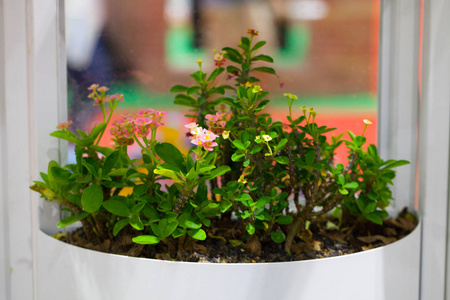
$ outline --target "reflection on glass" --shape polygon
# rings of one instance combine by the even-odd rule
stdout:
[[[92,0],[66,0],[67,40],[68,54],[70,117],[78,128],[87,128],[100,118],[100,112],[93,108],[86,89],[92,82],[109,86],[113,91],[124,94],[126,101],[118,114],[134,111],[139,108],[156,108],[170,111],[161,139],[180,145],[189,146],[184,136],[183,119],[186,110],[173,106],[173,96],[168,91],[173,84],[191,84],[187,75],[197,68],[196,60],[202,58],[205,69],[213,67],[213,50],[230,45],[235,46],[241,36],[246,34],[248,28],[259,30],[260,38],[269,41],[265,51],[275,59],[274,67],[280,77],[269,76],[263,80],[270,83],[263,88],[272,92],[273,103],[269,109],[275,118],[282,119],[288,111],[283,93],[296,94],[299,98],[296,108],[299,114],[302,106],[313,107],[319,113],[318,122],[337,128],[336,134],[349,130],[360,133],[364,126],[362,119],[370,119],[376,125],[376,95],[378,20],[379,0],[158,0],[150,1]],[[366,134],[370,143],[376,143],[376,126],[372,126],[371,131]]]

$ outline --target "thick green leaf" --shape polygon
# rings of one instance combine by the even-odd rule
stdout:
[[[114,226],[113,231],[113,235],[116,236],[125,226],[129,224],[129,219],[127,218],[125,219],[119,220]]]
[[[84,210],[90,213],[94,213],[101,207],[103,200],[103,192],[101,186],[97,184],[93,184],[85,189],[82,194],[81,201],[82,207],[83,205]]]
[[[251,224],[247,224],[246,227],[246,231],[251,235],[253,235],[255,232],[255,226]]]
[[[173,86],[170,90],[170,92],[175,93],[182,92],[186,92],[188,89],[188,87],[180,85],[177,85]]]
[[[174,104],[187,106],[192,107],[197,107],[197,100],[192,97],[183,94],[179,94],[175,96]]]
[[[348,182],[350,183],[346,183],[344,187],[347,188],[354,189],[358,187],[358,183],[356,182]]]
[[[273,231],[272,233],[271,231],[271,236],[272,240],[276,243],[281,243],[285,241],[285,237],[286,238],[284,233],[279,231]]]
[[[125,217],[131,216],[131,212],[127,206],[123,203],[117,200],[109,200],[102,203],[103,207],[109,212],[113,214],[118,216]]]
[[[225,166],[223,165],[211,171],[209,175],[207,175],[202,179],[205,180],[210,180],[222,175],[230,171],[232,169],[228,166]]]
[[[51,172],[55,181],[60,184],[67,184],[69,179],[72,174],[71,172],[67,170],[60,167],[55,166],[51,168]]]
[[[57,228],[62,228],[74,223],[80,221],[90,215],[86,212],[82,212],[82,213],[65,218],[57,223]]]
[[[168,222],[167,219],[162,219],[157,223],[151,223],[150,225],[152,230],[158,237],[162,238],[166,238],[172,234],[178,226],[178,222],[174,221]]]
[[[372,213],[364,215],[364,217],[370,221],[379,225],[382,225],[383,221],[383,219],[380,215],[375,212]]]
[[[251,50],[252,52],[260,48],[266,44],[266,41],[261,41],[257,42],[253,48]]]
[[[259,55],[255,56],[250,60],[255,61],[264,61],[273,63],[273,61],[272,57],[271,57],[267,55]]]
[[[156,209],[151,206],[148,204],[146,204],[143,209],[142,212],[146,218],[147,218],[151,221],[155,220],[159,220],[160,218],[160,216]]]
[[[155,145],[155,150],[159,157],[165,162],[172,165],[177,167],[178,169],[184,173],[188,172],[186,170],[185,161],[182,154],[181,153],[175,146],[169,143],[163,143]]]
[[[103,174],[108,174],[114,167],[119,158],[119,151],[115,151],[108,155],[104,163],[103,168]]]
[[[255,207],[256,208],[261,208],[268,204],[270,202],[271,198],[267,196],[262,196],[264,197],[258,198],[260,199],[256,202]]]
[[[77,144],[80,142],[80,139],[72,135],[70,135],[67,131],[63,131],[60,130],[56,131],[53,132],[49,135],[60,139],[66,140],[72,143]]]
[[[211,81],[215,80],[216,77],[222,73],[225,69],[221,67],[216,69],[215,69],[208,78],[207,80],[208,82]]]
[[[144,226],[139,216],[140,215],[133,215],[129,220],[130,225],[137,230],[143,230],[144,228]]]
[[[200,240],[205,240],[206,238],[206,232],[202,229],[192,229],[187,231],[188,235],[195,239]]]
[[[293,217],[290,215],[285,215],[278,217],[277,222],[278,223],[284,225],[290,224],[293,220]]]
[[[261,72],[272,74],[276,74],[275,70],[273,68],[267,67],[256,67],[258,68],[253,68],[252,71],[256,71]]]
[[[288,164],[289,162],[289,158],[284,156],[279,156],[274,158],[276,162],[277,162],[281,164]]]
[[[135,237],[131,240],[135,243],[140,244],[157,244],[161,241],[160,240],[158,237],[150,235],[141,235],[139,236]]]

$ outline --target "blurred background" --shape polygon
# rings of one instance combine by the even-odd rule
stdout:
[[[74,128],[88,129],[101,120],[101,112],[88,97],[87,87],[94,83],[110,87],[112,93],[122,93],[125,98],[113,119],[125,113],[144,108],[150,108],[169,111],[160,133],[160,141],[171,142],[184,149],[189,148],[189,141],[184,135],[187,109],[173,104],[174,94],[169,93],[170,87],[176,84],[191,85],[194,81],[187,75],[198,69],[196,59],[203,59],[203,70],[209,72],[214,66],[213,49],[219,50],[226,46],[236,47],[241,37],[251,28],[260,31],[256,39],[268,42],[260,53],[272,55],[279,78],[271,75],[261,76],[263,89],[271,92],[272,103],[268,109],[272,114],[274,119],[283,121],[288,112],[284,93],[296,94],[299,98],[294,104],[293,115],[300,115],[302,106],[312,107],[318,112],[317,123],[338,129],[331,134],[337,135],[348,130],[360,135],[364,127],[363,119],[370,119],[373,124],[366,133],[369,143],[376,144],[377,132],[377,66],[378,42],[379,0],[135,0],[131,1],[111,0],[66,0],[66,17],[69,119],[74,121]],[[338,160],[345,160],[345,149],[338,153]],[[109,144],[109,137],[103,137],[102,144]]]

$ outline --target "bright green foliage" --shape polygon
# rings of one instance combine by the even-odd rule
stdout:
[[[235,245],[257,240],[284,243],[288,253],[297,236],[305,237],[311,234],[308,228],[311,220],[332,212],[337,217],[341,228],[360,222],[369,221],[380,224],[387,215],[386,208],[393,197],[389,188],[395,176],[393,169],[408,163],[404,161],[384,160],[380,158],[374,145],[367,146],[364,134],[370,121],[366,120],[364,132],[358,136],[348,131],[349,140],[343,140],[343,134],[328,139],[325,135],[335,129],[317,125],[315,119],[317,114],[311,107],[295,111],[296,96],[286,93],[289,109],[286,119],[288,124],[273,120],[264,110],[269,101],[269,94],[256,76],[261,73],[277,75],[275,70],[265,65],[273,62],[271,56],[260,53],[265,41],[255,41],[258,32],[249,29],[250,37],[243,37],[237,48],[226,47],[214,56],[216,67],[208,74],[202,70],[202,62],[198,61],[199,70],[190,75],[195,84],[191,87],[179,85],[172,87],[171,92],[176,93],[175,103],[190,107],[194,123],[188,124],[194,146],[185,156],[171,143],[161,143],[156,140],[156,131],[166,113],[148,109],[114,122],[111,130],[115,148],[99,147],[99,142],[119,101],[123,100],[120,95],[107,96],[105,88],[93,85],[91,97],[103,112],[104,120],[88,133],[77,131],[78,135],[68,130],[68,124],[62,125],[51,135],[75,144],[76,163],[62,167],[55,160],[49,163],[47,174],[41,173],[42,181],[36,181],[31,188],[50,201],[56,200],[74,213],[58,223],[58,228],[80,221],[89,240],[96,242],[119,235],[122,230],[135,233],[134,243],[150,245],[164,243],[178,246],[179,250],[195,241],[218,235],[215,225],[218,219],[234,218],[235,230],[244,234],[242,241],[229,240]],[[343,144],[349,149],[348,165],[334,164],[335,150]],[[127,147],[134,143],[140,146],[143,154],[141,159],[131,160],[127,153]],[[235,86],[221,85],[226,79],[234,79]]]

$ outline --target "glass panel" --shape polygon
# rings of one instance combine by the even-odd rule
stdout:
[[[282,93],[296,94],[299,98],[294,104],[294,113],[300,114],[302,106],[313,107],[318,113],[318,123],[337,128],[334,134],[344,133],[347,129],[360,134],[364,127],[362,119],[370,119],[374,124],[366,134],[369,143],[376,143],[376,96],[379,0],[371,0],[197,0],[135,1],[105,0],[66,0],[66,11],[68,54],[70,117],[78,128],[88,128],[101,119],[101,111],[92,108],[92,100],[88,99],[87,87],[94,83],[109,86],[113,92],[124,94],[126,100],[118,111],[118,115],[148,107],[170,111],[160,138],[181,146],[190,147],[183,134],[184,115],[187,109],[173,105],[174,95],[169,93],[170,87],[176,84],[193,84],[188,75],[197,69],[196,59],[202,58],[205,70],[213,68],[213,49],[219,50],[225,46],[236,46],[241,36],[246,34],[249,27],[260,31],[257,38],[269,41],[263,52],[274,57],[278,76],[264,76],[264,89],[271,92],[273,101],[269,109],[275,119],[283,120],[287,113],[287,103]],[[339,153],[340,159],[345,159],[345,153]],[[103,138],[103,143],[109,143],[107,138]]]

